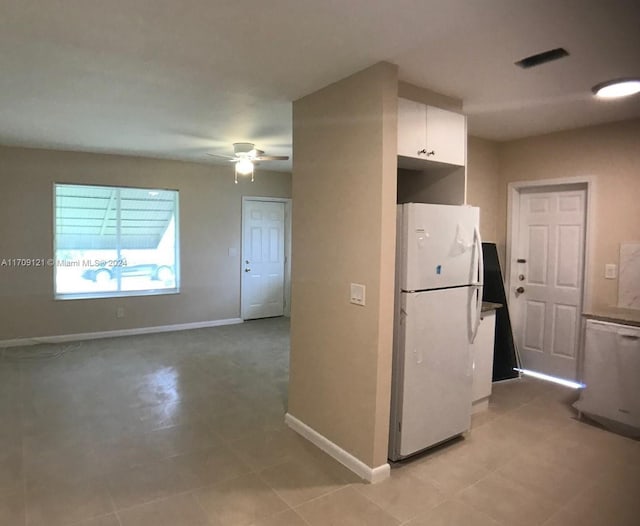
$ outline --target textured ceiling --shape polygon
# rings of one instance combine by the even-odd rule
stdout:
[[[291,101],[382,60],[398,64],[401,79],[463,100],[472,134],[487,138],[504,140],[640,116],[640,95],[621,101],[598,102],[590,94],[591,85],[610,78],[640,74],[640,3],[636,0],[348,0],[215,0],[111,0],[107,2],[80,0],[0,0],[0,144],[131,154],[208,162],[206,152],[230,154],[232,142],[249,141],[272,155],[291,155]],[[521,70],[512,64],[525,56],[559,46],[568,49],[570,57],[529,70]],[[268,167],[289,170],[290,162],[273,162]]]

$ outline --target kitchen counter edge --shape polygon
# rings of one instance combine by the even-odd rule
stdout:
[[[633,326],[640,327],[640,310],[611,307],[612,308],[596,309],[589,311],[583,312],[582,316],[587,319]]]
[[[497,310],[498,309],[503,307],[503,305],[504,304],[485,301],[483,301],[482,304],[481,312],[484,313]]]

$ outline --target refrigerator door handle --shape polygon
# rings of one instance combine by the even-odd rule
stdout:
[[[474,268],[472,272],[473,280],[471,285],[483,287],[484,269],[484,265],[482,247],[482,243],[480,233],[478,227],[474,227],[474,239],[475,257],[472,258],[472,264]]]
[[[481,320],[482,301],[483,287],[484,267],[481,238],[478,227],[474,227],[474,239],[476,250],[476,257],[477,267],[474,273],[476,280],[473,285],[476,290],[475,292],[476,296],[475,314],[476,314],[470,339],[470,343],[473,343],[477,334]]]
[[[478,226],[475,229],[475,238],[477,243],[478,257],[478,282],[481,287],[483,286],[484,278],[484,262],[483,257],[482,242]]]

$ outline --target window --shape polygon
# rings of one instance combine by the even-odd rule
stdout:
[[[172,190],[62,184],[55,184],[55,297],[62,299],[178,293],[179,287],[178,191]]]

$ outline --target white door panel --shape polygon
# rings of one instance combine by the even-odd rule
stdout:
[[[242,277],[242,319],[250,319],[279,316],[284,314],[284,283],[285,255],[284,242],[285,206],[284,202],[248,200],[244,201],[243,226],[244,231]]]
[[[513,251],[511,304],[514,315],[514,334],[525,368],[569,379],[577,379],[576,357],[578,348],[584,262],[586,190],[578,189],[553,191],[521,192],[519,199],[518,239]],[[515,291],[520,286],[523,292]]]

